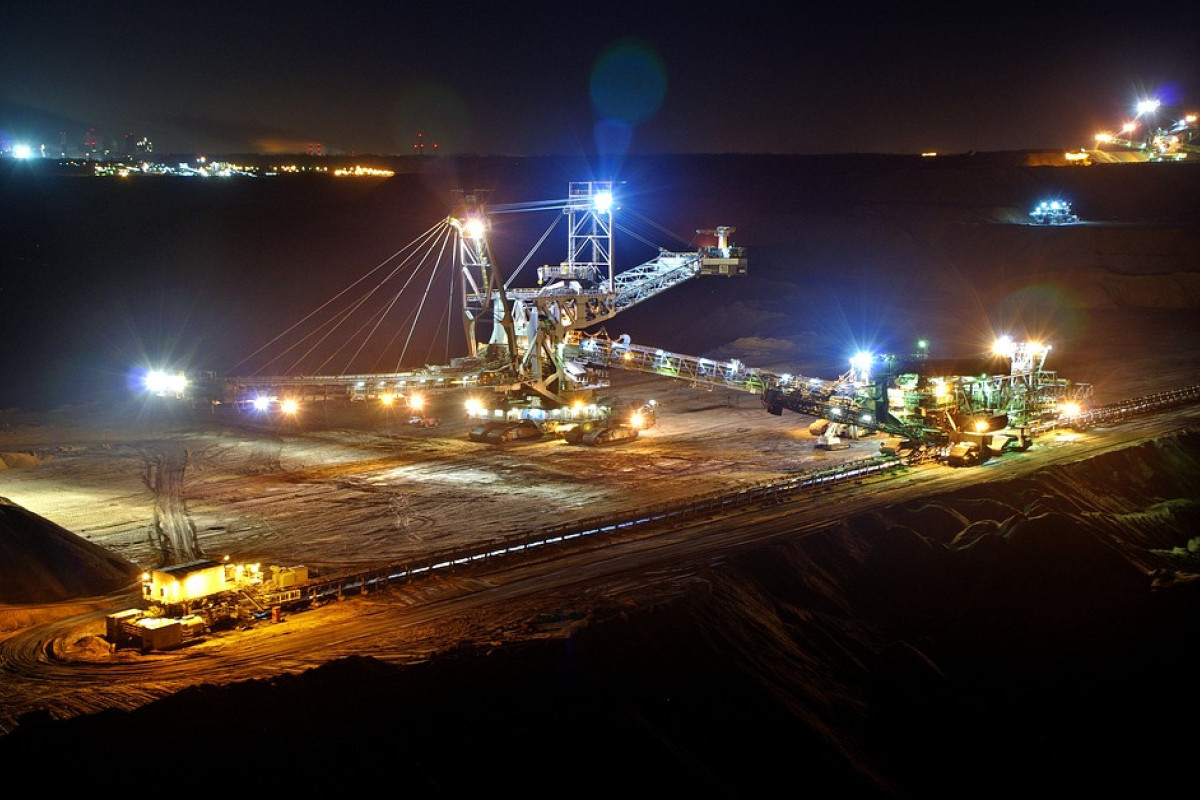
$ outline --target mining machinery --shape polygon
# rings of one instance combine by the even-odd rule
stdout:
[[[1078,413],[1093,391],[1091,385],[1074,383],[1044,368],[1050,346],[1034,341],[1017,341],[1006,335],[996,340],[989,356],[969,363],[929,359],[927,342],[919,342],[916,352],[902,356],[859,353],[851,361],[850,369],[834,381],[750,368],[737,359],[725,361],[673,353],[632,344],[627,336],[614,339],[596,335],[570,336],[568,352],[595,367],[613,367],[665,376],[707,388],[726,388],[760,395],[765,411],[776,416],[788,410],[815,418],[810,430],[817,438],[817,447],[841,450],[844,438],[857,438],[861,431],[885,434],[879,450],[889,455],[930,447],[946,451],[948,464],[974,464],[988,454],[1028,447],[1033,436],[1047,425]]]
[[[1122,123],[1117,130],[1099,132],[1095,137],[1097,149],[1094,153],[1103,159],[1103,154],[1112,150],[1134,152],[1142,159],[1150,161],[1170,161],[1193,160],[1200,156],[1200,136],[1197,112],[1183,112],[1182,107],[1165,105],[1158,99],[1150,98],[1138,101],[1132,118]]]
[[[106,619],[106,638],[114,647],[135,646],[145,651],[173,649],[199,639],[216,629],[266,619],[281,621],[283,611],[305,606],[312,601],[314,582],[306,566],[279,567],[199,559],[148,571],[141,578],[143,606],[109,614]]]
[[[653,259],[618,273],[614,268],[613,184],[605,181],[571,182],[566,200],[508,206],[488,206],[486,192],[461,192],[453,213],[440,224],[452,251],[467,354],[444,365],[400,372],[280,375],[214,379],[226,401],[294,414],[298,399],[341,398],[405,404],[413,418],[429,419],[422,406],[430,393],[453,392],[465,397],[472,441],[502,445],[557,435],[573,443],[597,445],[631,441],[655,419],[653,403],[638,401],[622,406],[605,397],[610,367],[651,373],[710,388],[722,387],[760,395],[766,411],[779,416],[786,409],[818,419],[818,446],[836,450],[865,431],[886,434],[883,452],[961,445],[983,452],[1025,447],[1040,422],[1063,413],[1088,396],[1091,386],[1070,383],[1043,367],[1050,346],[1005,338],[998,342],[992,363],[964,365],[930,359],[924,344],[907,356],[859,354],[848,372],[832,380],[770,372],[745,365],[737,359],[723,361],[634,345],[627,336],[610,339],[603,327],[623,311],[687,281],[703,276],[741,277],[747,273],[746,250],[731,243],[732,227],[698,229],[697,235],[713,237],[712,243],[688,252],[660,249]],[[513,288],[519,269],[504,280],[494,261],[488,237],[494,215],[529,210],[552,210],[567,221],[568,244],[566,260],[538,268],[536,287]],[[156,376],[158,393],[187,393],[173,377]]]
[[[1041,201],[1030,213],[1030,217],[1033,224],[1042,225],[1057,225],[1072,224],[1078,222],[1078,217],[1073,211],[1069,201],[1057,200]]]
[[[387,373],[346,371],[335,374],[298,370],[285,374],[214,378],[191,385],[189,394],[216,403],[233,403],[267,412],[295,413],[299,400],[348,398],[405,404],[414,416],[431,393],[456,392],[467,395],[466,411],[475,424],[469,438],[479,442],[506,443],[581,430],[568,440],[595,445],[634,440],[639,429],[654,422],[647,405],[616,411],[599,396],[608,386],[607,375],[567,356],[566,339],[588,329],[602,326],[622,312],[680,284],[701,276],[737,277],[747,275],[747,251],[731,242],[732,226],[697,229],[697,236],[711,237],[710,242],[687,252],[660,248],[652,259],[618,273],[613,260],[616,204],[611,181],[570,182],[565,200],[491,206],[487,190],[457,191],[454,210],[437,228],[442,250],[451,253],[467,353],[447,364]],[[536,287],[513,287],[519,268],[505,280],[493,257],[488,238],[495,215],[534,211],[558,212],[567,225],[567,257],[558,264],[538,267]],[[183,393],[178,377],[155,373],[155,393]],[[423,292],[431,295],[432,276]]]

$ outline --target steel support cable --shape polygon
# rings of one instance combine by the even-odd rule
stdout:
[[[377,286],[359,298],[351,305],[343,309],[312,332],[309,336],[314,336],[328,324],[328,330],[285,371],[292,372],[322,344],[345,322],[368,301],[379,287]],[[312,371],[319,372],[332,358],[343,349],[345,345],[335,350]],[[301,341],[310,337],[306,336]]]
[[[651,247],[657,249],[661,249],[657,244],[626,227],[618,224],[614,224],[614,228]]]
[[[339,292],[240,361],[233,365],[233,370],[253,358],[285,336],[363,281],[398,257],[410,248],[415,248],[422,240],[435,234],[438,230],[449,226],[448,220],[444,219],[432,226],[407,245],[386,258],[376,266]]]
[[[380,282],[364,294],[348,307],[322,325],[317,330],[336,319],[336,323],[331,325],[326,333],[311,346],[287,371],[294,371],[303,360],[307,358],[337,330],[352,314],[360,309],[366,302],[407,264],[412,260],[415,254],[410,254],[408,258],[394,269]],[[429,249],[427,248],[405,284],[405,288],[420,269],[428,255]],[[347,346],[343,345],[334,350],[314,371],[319,371]],[[371,316],[347,339],[348,343],[369,324],[374,315]],[[440,233],[444,237],[450,226],[445,226]]]
[[[260,372],[309,340],[322,332],[327,326],[331,326],[329,331],[314,343],[312,347],[291,365],[280,371],[284,373],[292,372],[301,361],[306,357],[335,329],[369,297],[368,295],[359,299],[355,304],[339,310],[334,315],[294,342],[264,364],[257,372]]]
[[[443,319],[447,323],[445,343],[445,352],[441,360],[443,364],[448,363],[450,359],[449,354],[449,325],[450,321],[449,308],[447,307],[442,309],[441,313],[437,321],[439,328]],[[432,337],[426,350],[425,361],[427,364],[433,361],[433,351],[436,344],[436,337]],[[399,366],[396,370],[399,371]]]
[[[426,293],[422,295],[421,303],[416,307],[411,309],[397,325],[393,334],[389,339],[376,361],[376,366],[387,352],[397,341],[405,325],[411,323],[410,330],[415,327],[429,290],[427,285]],[[443,262],[441,257],[444,255],[446,240],[443,240],[439,254],[434,262],[434,268],[430,276],[429,284],[431,284],[438,270]],[[401,371],[401,363],[403,359],[402,353],[392,371],[397,372]],[[453,284],[453,278],[449,283]]]
[[[447,283],[447,302],[445,316],[446,322],[445,345],[445,355],[443,362],[449,361],[451,319],[453,315],[452,311],[454,303],[455,276],[457,273],[456,264],[452,262],[451,269],[451,278]]]
[[[371,372],[378,372],[381,364],[388,353],[392,351],[400,337],[410,323],[413,323],[420,309],[412,308],[405,315],[396,326],[390,326],[395,329],[384,347],[380,351],[372,365]],[[431,363],[433,349],[436,345],[438,337],[434,336],[430,341],[424,363],[427,365]],[[396,364],[388,368],[389,373],[398,373],[404,370],[398,359]],[[436,321],[435,327],[440,325],[445,316],[444,309]],[[448,355],[439,363],[447,363],[449,359]]]
[[[331,353],[315,368],[315,372],[323,372],[325,366],[348,346],[374,321],[373,332],[390,309],[398,294],[392,300],[366,318],[360,326],[347,337],[343,344]],[[335,373],[338,377],[350,373],[350,365],[360,352],[370,337],[369,333],[359,345],[358,349],[350,357],[341,371]]]
[[[562,215],[556,215],[541,237],[530,250],[525,258],[504,284],[504,289],[507,290],[513,281],[529,262],[537,251],[543,244],[557,225]]]
[[[414,257],[411,253],[408,258],[389,273],[382,281],[359,297],[355,302],[340,311],[313,331],[310,335],[302,338],[301,342],[316,334],[328,324],[329,327],[325,334],[315,341],[312,346],[291,365],[287,371],[292,372],[322,344],[345,322],[356,312],[383,286],[405,266]],[[344,345],[334,350],[315,370],[319,372],[330,360],[344,349]],[[423,255],[414,272],[419,271],[420,265],[425,260]],[[369,324],[370,319],[354,333],[361,332],[362,328]],[[354,340],[352,335],[347,341]]]
[[[630,209],[628,213],[637,219],[662,232],[679,242],[689,245],[696,240],[694,235],[691,239],[686,239],[657,223],[635,210]]]
[[[488,215],[498,214],[521,213],[535,211],[546,211],[553,210],[560,211],[571,204],[570,199],[563,199],[559,200],[531,201],[516,203],[499,204],[494,206],[486,206]]]
[[[450,229],[448,225],[439,241],[431,244],[423,260],[423,264],[432,252],[435,245],[438,246],[438,255],[433,261],[433,266],[425,293],[421,296],[420,304],[414,312],[409,314],[405,321],[412,318],[414,328],[423,306],[433,279],[436,275],[445,253],[446,243],[450,236]],[[347,372],[350,365],[358,356],[369,340],[375,333],[385,317],[391,310],[420,270],[419,266],[410,275],[408,279],[379,316],[375,325],[354,354],[347,363]],[[394,335],[388,344],[390,344],[396,340]],[[399,364],[395,370],[399,372]]]
[[[417,265],[409,274],[405,282],[392,296],[379,311],[367,318],[363,323],[347,340],[347,344],[359,336],[368,325],[374,320],[370,330],[362,339],[357,349],[347,361],[345,366],[340,374],[346,374],[354,361],[361,353],[377,330],[380,325],[415,278],[429,261],[430,256],[440,240],[441,246],[438,257],[434,260],[431,275],[436,274],[438,261],[444,251],[444,244],[449,234],[450,229],[448,225],[442,232],[440,239],[429,242],[428,246]],[[325,364],[345,348],[343,346],[329,356]]]
[[[417,310],[400,355],[397,365],[396,371],[399,371],[399,366],[403,361],[412,337],[428,296],[443,256],[444,256],[448,237],[442,239],[439,254],[420,300]]]
[[[389,339],[385,347],[383,348],[373,364],[373,369],[377,369],[387,351],[395,345],[401,334],[405,325],[412,321],[417,312],[417,308],[412,308],[399,322],[393,334]],[[398,372],[401,370],[398,365],[391,371]]]

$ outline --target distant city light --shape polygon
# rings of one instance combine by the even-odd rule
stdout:
[[[351,168],[339,168],[334,170],[332,174],[338,177],[391,177],[395,174],[393,170],[375,168],[358,165]]]

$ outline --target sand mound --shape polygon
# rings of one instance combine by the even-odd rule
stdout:
[[[116,590],[135,580],[139,570],[137,566],[113,554],[107,550],[0,496],[0,604],[23,604],[53,602],[102,594]]]

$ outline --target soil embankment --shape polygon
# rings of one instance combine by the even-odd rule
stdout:
[[[0,496],[0,603],[13,605],[47,603],[101,595],[127,586],[136,579],[139,568],[107,550]]]

